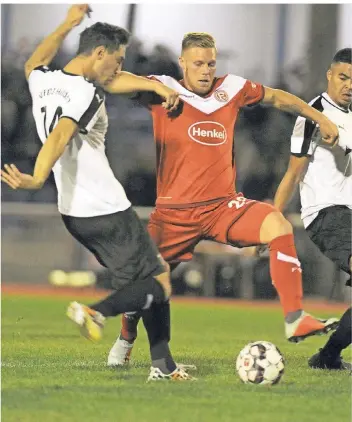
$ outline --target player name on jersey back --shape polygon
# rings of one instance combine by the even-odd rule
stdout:
[[[58,209],[63,214],[78,217],[89,217],[110,214],[127,209],[130,205],[122,186],[115,177],[111,169],[105,153],[105,137],[108,125],[108,119],[106,111],[103,91],[81,76],[67,73],[62,70],[51,70],[47,67],[39,67],[32,71],[29,77],[29,86],[33,103],[33,113],[39,138],[43,144],[62,118],[69,118],[78,124],[79,131],[69,143],[64,152],[55,165],[53,170],[58,193]]]
[[[207,96],[202,97],[185,88],[182,82],[178,82],[169,76],[151,76],[179,92],[182,102],[179,112],[171,116],[158,104],[151,105],[154,127],[154,134],[157,150],[157,207],[187,207],[229,196],[235,192],[236,167],[234,157],[234,128],[240,107],[259,102],[263,96],[263,86],[234,75],[228,75],[216,80],[212,90]]]

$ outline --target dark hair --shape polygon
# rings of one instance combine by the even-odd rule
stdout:
[[[333,63],[339,63],[339,62],[351,64],[352,62],[351,60],[352,56],[352,48],[346,48],[339,50],[335,55],[332,62]]]
[[[119,49],[121,45],[127,45],[130,37],[130,33],[126,30],[120,27],[112,25],[107,23],[98,22],[93,25],[85,29],[80,35],[79,47],[78,48],[77,55],[83,54],[88,55],[97,47],[102,46],[106,48],[109,53],[111,53]]]
[[[208,33],[204,33],[190,32],[191,33],[186,33],[183,38],[182,45],[182,51],[186,50],[186,49],[194,47],[207,48],[216,48],[215,45],[215,41],[213,37],[209,34]]]

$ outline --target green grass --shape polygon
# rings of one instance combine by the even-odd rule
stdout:
[[[350,421],[351,398],[351,377],[346,373],[332,373],[307,369],[307,359],[326,339],[321,337],[309,339],[298,345],[288,343],[283,337],[282,317],[280,311],[267,309],[226,308],[177,304],[172,307],[173,335],[171,345],[175,359],[179,362],[196,364],[198,381],[193,383],[162,382],[146,384],[149,366],[148,350],[144,328],[140,327],[140,335],[133,354],[133,364],[129,369],[113,370],[105,366],[107,354],[121,323],[117,320],[110,320],[106,327],[104,340],[98,344],[92,344],[80,337],[75,327],[64,315],[68,299],[56,298],[37,298],[4,296],[2,304],[2,421],[7,422],[170,422],[178,421],[205,422],[239,421],[244,422],[313,422]],[[285,376],[279,385],[272,387],[248,386],[241,383],[234,372],[234,358],[245,344],[253,340],[267,340],[276,344],[284,354],[287,361]]]

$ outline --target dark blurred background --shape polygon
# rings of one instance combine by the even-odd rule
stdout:
[[[286,90],[308,101],[325,89],[325,73],[336,50],[351,45],[351,36],[348,24],[352,16],[352,4],[320,4],[198,5],[109,5],[93,4],[93,16],[71,33],[52,64],[54,68],[63,67],[76,52],[79,31],[99,20],[126,27],[132,32],[133,36],[123,69],[140,75],[165,74],[180,80],[181,76],[177,61],[183,34],[190,31],[210,32],[217,40],[218,54],[218,74],[233,73],[269,86]],[[45,5],[2,4],[1,9],[2,36],[1,85],[1,146],[3,163],[14,162],[23,172],[31,172],[41,144],[38,138],[31,110],[31,100],[23,69],[24,64],[39,41],[53,30],[65,17],[67,5]],[[235,131],[235,152],[237,168],[237,191],[241,191],[249,198],[271,201],[288,163],[290,136],[296,118],[271,108],[257,106],[242,109]],[[149,112],[127,97],[110,95],[107,99],[109,126],[107,137],[107,154],[114,172],[123,185],[130,200],[136,207],[153,207],[155,199],[155,158],[152,123]],[[40,248],[40,237],[52,246],[54,239],[45,227],[45,218],[58,220],[55,212],[56,190],[52,176],[41,191],[13,191],[2,184],[2,204],[3,274],[6,280],[23,281],[26,264],[13,258],[15,250],[23,249],[24,255],[30,241]],[[242,277],[244,257],[239,265],[232,265],[238,256],[249,255],[252,266],[246,277],[256,281],[246,296],[272,295],[266,260],[254,258],[252,252],[236,251],[227,247],[214,250],[203,245],[203,251],[217,257],[205,276],[201,276],[200,286],[205,278],[220,281],[209,287],[208,295],[243,296],[243,290],[235,284]],[[313,246],[300,226],[299,212],[300,204],[297,194],[288,210],[297,228],[298,249],[306,271],[305,288],[310,294],[343,297],[343,291],[331,293],[332,281],[340,277],[332,266]],[[68,241],[65,236],[61,243],[57,236],[55,248],[48,254],[44,267],[38,263],[38,271],[33,271],[33,279],[44,278],[51,269],[58,268],[68,270],[95,267],[91,260],[80,251],[74,261],[61,260]],[[201,255],[192,265],[195,270],[188,279],[178,270],[185,287],[197,286],[197,268],[203,268]],[[142,208],[142,217],[147,221],[148,209]],[[260,283],[264,283],[264,293],[260,293]],[[232,264],[226,262],[228,253]]]

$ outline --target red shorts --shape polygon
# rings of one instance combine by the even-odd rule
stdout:
[[[148,226],[148,232],[156,244],[162,256],[167,262],[172,263],[191,260],[196,246],[202,240],[210,240],[239,247],[255,245],[260,243],[260,228],[266,216],[272,212],[277,212],[276,208],[269,204],[244,198],[240,193],[214,203],[188,208],[156,208],[151,215]],[[227,235],[231,228],[231,238]]]

